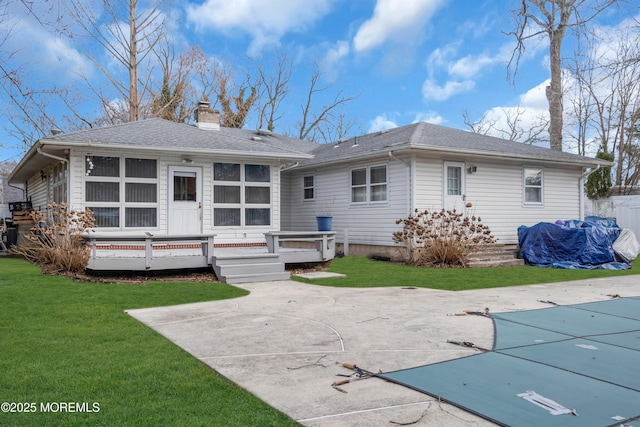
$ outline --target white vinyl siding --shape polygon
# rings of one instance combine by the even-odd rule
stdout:
[[[506,165],[475,162],[478,169],[477,173],[466,176],[466,200],[473,204],[468,212],[481,217],[484,224],[488,225],[500,244],[517,244],[517,230],[520,225],[531,226],[539,222],[553,222],[558,219],[579,219],[579,178],[581,173],[581,169],[558,169],[544,168],[544,184],[545,190],[544,205],[537,204],[534,209],[529,205],[523,205],[522,166],[516,164]]]
[[[523,205],[523,165],[514,161],[501,163],[474,158],[459,159],[477,167],[475,173],[466,175],[465,184],[466,201],[473,205],[467,209],[468,213],[481,217],[483,223],[489,226],[500,244],[517,244],[517,228],[522,225],[530,226],[540,222],[553,222],[558,219],[579,219],[579,178],[582,172],[581,167],[544,167],[544,205]],[[421,209],[440,209],[442,205],[443,172],[440,159],[421,156],[416,157],[415,180],[416,204],[414,208]],[[526,165],[535,168],[542,166]]]
[[[398,228],[395,221],[408,215],[408,203],[410,187],[409,176],[409,167],[404,162],[392,161],[387,164],[362,162],[353,164],[331,165],[319,168],[313,174],[315,178],[315,200],[303,201],[303,177],[311,175],[307,172],[294,170],[283,174],[283,181],[287,182],[286,188],[290,187],[291,205],[286,222],[282,226],[282,230],[303,231],[313,231],[317,229],[316,216],[330,215],[333,217],[332,228],[337,234],[337,241],[343,241],[345,229],[349,234],[349,242],[356,244],[385,245],[393,245],[392,235]],[[385,167],[386,202],[352,203],[351,170],[366,169],[373,165]]]

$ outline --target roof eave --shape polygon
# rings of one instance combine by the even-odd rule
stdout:
[[[185,154],[228,155],[226,156],[243,156],[250,154],[254,157],[268,158],[273,159],[282,159],[301,160],[312,159],[313,155],[302,153],[280,152],[266,152],[246,150],[228,150],[220,149],[216,150],[204,149],[197,149],[181,147],[171,147],[139,146],[132,146],[124,144],[107,144],[87,142],[78,142],[46,141],[42,141],[43,146],[48,145],[71,148],[76,147],[81,147],[112,150],[110,149],[139,151],[140,150],[156,152],[165,152]]]
[[[512,154],[489,152],[479,150],[457,149],[403,143],[392,146],[362,155],[358,155],[339,159],[331,159],[307,165],[303,164],[294,169],[304,169],[318,167],[330,164],[339,164],[346,163],[358,160],[367,160],[385,155],[389,152],[397,153],[402,152],[408,152],[414,150],[467,155],[495,160],[497,155],[502,159],[539,162],[581,166],[588,167],[594,167],[599,165],[602,167],[612,166],[613,163],[605,160],[593,158],[575,159],[560,158],[556,159],[551,159],[543,156]]]

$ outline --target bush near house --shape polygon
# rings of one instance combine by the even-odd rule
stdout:
[[[52,203],[47,206],[50,216],[41,211],[31,211],[30,215],[34,223],[28,232],[24,234],[25,242],[17,245],[12,248],[13,253],[21,255],[30,261],[41,266],[49,272],[64,273],[79,273],[85,271],[90,255],[89,249],[85,244],[81,234],[89,231],[96,226],[92,212],[88,209],[84,211],[69,211],[65,202],[59,205]]]
[[[407,218],[397,220],[395,224],[403,224],[403,229],[393,234],[393,240],[405,248],[405,259],[408,264],[416,266],[466,267],[469,255],[473,252],[479,250],[483,245],[495,243],[496,239],[491,233],[490,228],[481,222],[481,218],[474,215],[465,215],[455,210],[421,211],[417,210]],[[472,207],[469,202],[466,207]]]

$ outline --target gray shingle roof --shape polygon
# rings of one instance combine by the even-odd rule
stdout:
[[[570,153],[556,151],[541,147],[501,139],[461,130],[421,122],[365,135],[339,142],[320,145],[312,153],[316,156],[312,159],[304,162],[302,166],[307,166],[351,160],[359,157],[411,149],[501,157],[519,158],[517,159],[568,163],[592,166],[596,164],[608,165],[611,163]]]
[[[45,145],[63,145],[67,144],[80,145],[93,145],[105,147],[126,147],[155,150],[182,151],[188,154],[193,152],[204,153],[253,153],[267,156],[289,158],[307,158],[310,151],[318,146],[313,143],[299,140],[280,135],[261,133],[255,130],[235,129],[223,127],[219,130],[204,130],[192,125],[178,123],[156,118],[110,126],[60,134],[43,138],[39,141]]]

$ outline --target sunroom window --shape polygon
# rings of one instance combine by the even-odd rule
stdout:
[[[98,227],[113,228],[148,228],[157,226],[158,183],[157,178],[157,160],[153,159],[125,158],[106,156],[87,156],[85,160],[85,205],[92,210]]]
[[[213,187],[214,199],[214,226],[233,226],[237,227],[248,226],[271,225],[271,172],[270,165],[229,163],[214,163],[214,183]]]

